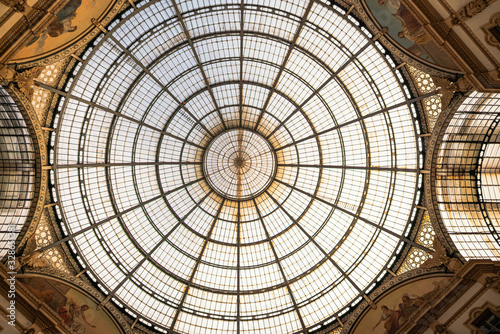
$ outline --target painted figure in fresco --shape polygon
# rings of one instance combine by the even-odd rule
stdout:
[[[393,8],[393,10],[397,10],[400,6],[400,1],[398,0],[378,0],[377,4],[379,5],[377,6],[384,6],[388,4],[389,6]]]
[[[394,334],[399,329],[400,325],[399,321],[402,316],[402,314],[400,310],[393,310],[389,309],[386,305],[382,305],[381,307],[382,313],[381,317],[377,324],[372,328],[372,332],[373,331],[379,326],[381,322],[384,322],[385,333],[388,334]]]
[[[71,32],[76,31],[77,27],[72,25],[72,21],[76,16],[76,10],[81,6],[82,0],[70,0],[56,15],[56,16],[49,25],[40,35],[36,36],[28,42],[26,46],[30,46],[36,42],[37,44],[36,48],[36,52],[42,52],[43,48],[48,37],[57,37],[67,32]]]
[[[76,30],[78,26],[72,26],[71,22],[76,16],[76,10],[81,6],[82,0],[70,0],[56,15],[56,17],[50,24],[47,29],[48,35],[52,37],[56,37],[66,32],[71,32]]]
[[[422,26],[408,9],[401,3],[397,11],[393,16],[401,23],[401,29],[402,31],[398,33],[398,37],[407,39],[412,41],[417,44],[423,44],[428,43],[431,39],[429,35]]]
[[[89,309],[89,306],[84,304],[85,305],[77,306],[72,300],[69,307],[72,318],[71,328],[74,333],[79,334],[86,334],[86,325],[95,328],[95,326],[89,323],[86,319],[84,312]]]
[[[411,315],[413,313],[418,309],[425,303],[426,303],[426,300],[420,297],[416,296],[413,296],[416,298],[411,298],[406,292],[402,297],[402,302],[398,306],[401,312],[403,318],[408,319]]]
[[[71,328],[72,333],[79,334],[87,334],[86,327],[87,325],[91,327],[95,328],[95,326],[88,322],[85,316],[85,311],[89,310],[89,306],[84,304],[84,305],[79,306],[72,300],[70,300],[69,309],[65,307],[58,307],[58,313],[68,327]]]

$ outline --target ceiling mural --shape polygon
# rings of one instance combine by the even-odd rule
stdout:
[[[376,302],[377,309],[369,309],[352,333],[366,333],[370,332],[376,334],[394,334],[406,321],[411,321],[412,317],[420,308],[424,308],[429,305],[450,282],[451,280],[450,276],[434,276],[429,278],[420,279],[398,287]]]
[[[23,277],[18,279],[21,284],[27,288],[30,292],[56,312],[71,333],[84,334],[96,334],[100,333],[113,334],[117,334],[121,333],[110,317],[103,311],[98,311],[96,303],[80,292],[66,285],[53,280],[37,277]]]
[[[458,71],[459,69],[448,55],[433,41],[431,37],[422,25],[400,0],[366,0],[365,4],[374,17],[382,27],[388,27],[388,34],[394,42],[402,48],[407,50],[414,58],[422,60],[426,63],[448,70]]]
[[[12,61],[17,62],[26,62],[45,57],[54,53],[62,50],[70,46],[91,31],[94,27],[91,21],[92,18],[98,18],[106,14],[111,8],[115,1],[111,0],[70,0],[55,16],[47,28],[29,41],[25,47],[18,52]]]

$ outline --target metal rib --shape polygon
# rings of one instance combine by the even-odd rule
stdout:
[[[314,195],[304,191],[296,187],[277,179],[275,181],[279,183],[289,187],[314,199],[319,201],[340,211],[350,215],[368,224],[377,228],[386,233],[391,235],[413,246],[428,252],[434,253],[434,251],[421,245],[414,242],[408,239],[403,236],[396,233],[367,219],[363,217],[348,210],[338,206]]]
[[[152,165],[156,166],[163,165],[201,165],[203,162],[130,162],[128,163],[92,163],[72,164],[58,165],[54,165],[52,169],[63,169],[76,168],[109,167],[115,167],[138,166],[143,166]]]
[[[286,65],[293,50],[304,25],[305,25],[308,16],[313,4],[313,0],[310,0],[303,16],[295,33],[294,37],[291,42],[288,49],[282,64],[274,81],[273,82],[272,89],[269,93],[264,104],[261,112],[254,127],[254,130],[258,130],[257,129],[264,114],[264,110],[266,110],[275,89],[285,68]]]
[[[415,173],[419,171],[418,169],[414,168],[410,168],[388,167],[364,166],[356,166],[334,165],[328,165],[306,164],[278,164],[278,166],[283,167],[294,167],[301,168],[299,167],[310,168],[321,168],[342,169],[365,170],[383,171],[406,172],[411,172]]]
[[[405,102],[398,103],[389,107],[383,108],[375,112],[371,113],[350,121],[344,123],[321,131],[313,135],[305,137],[299,140],[297,140],[289,144],[276,148],[276,152],[283,149],[297,144],[302,142],[333,131],[337,130],[341,128],[380,114],[402,106],[411,104],[422,100],[428,97],[433,96],[438,93],[434,91],[412,99],[404,101]]]
[[[306,328],[305,324],[302,317],[294,296],[289,284],[288,280],[283,269],[271,238],[263,219],[255,199],[253,199],[253,202],[265,233],[268,241],[273,253],[276,260],[276,264],[278,265],[287,289],[293,304],[298,317],[301,323],[303,330],[307,329]]]
[[[134,268],[128,273],[108,295],[102,303],[103,303],[113,297],[121,286],[129,279],[130,279],[135,272],[139,269],[146,260],[150,259],[153,253],[160,247],[162,243],[168,239],[168,238],[182,223],[213,191],[210,191],[187,212],[169,231],[168,233],[164,235],[160,241],[146,254],[142,260],[138,262]]]
[[[295,109],[285,120],[281,121],[279,125],[265,138],[268,139],[282,126],[294,115],[299,111],[315,96],[325,87],[333,80],[337,77],[340,72],[342,71],[353,61],[367,48],[372,44],[368,42],[355,53],[340,67],[320,86],[309,95],[300,106]]]
[[[95,228],[103,224],[121,216],[127,213],[135,210],[157,200],[177,191],[196,183],[201,181],[204,179],[203,177],[192,181],[181,186],[147,200],[127,209],[120,212],[96,223],[86,227],[59,240],[49,245],[43,247],[38,250],[40,251],[44,251],[59,245],[79,235]]]
[[[108,34],[109,38],[118,46],[146,73],[174,100],[181,108],[185,110],[192,119],[197,123],[212,137],[214,137],[214,134],[194,116],[184,104],[153,74],[150,70],[131,53],[128,49],[123,46],[123,44],[112,35]]]
[[[209,231],[206,236],[201,250],[191,274],[188,282],[180,301],[175,314],[172,321],[170,328],[173,331],[185,300],[187,296],[195,275],[202,258],[207,245],[217,221],[225,202],[225,199],[222,199],[222,201],[215,217],[212,223]]]
[[[110,113],[115,116],[123,118],[127,120],[148,128],[170,137],[185,143],[187,143],[198,148],[205,149],[199,145],[180,137],[174,135],[159,128],[153,126],[144,122],[123,114],[116,111],[112,109],[102,106],[98,104],[76,96],[59,90],[47,85],[40,82],[35,83],[40,87],[46,89],[50,91],[66,98],[75,100],[86,104],[92,107],[97,108]]]
[[[209,81],[194,45],[189,32],[186,26],[179,9],[175,1],[176,0],[170,0],[173,6],[184,33],[192,50],[194,56],[203,78],[205,84],[208,89],[210,95],[212,99],[212,101],[221,120],[221,124],[223,125],[224,129],[228,129],[226,125],[214,94]]]
[[[336,262],[331,256],[331,255],[324,250],[314,239],[291,215],[277,200],[268,193],[268,195],[278,206],[295,224],[301,231],[309,240],[310,242],[314,244],[333,265],[351,285],[357,290],[360,296],[361,294],[365,299],[368,298],[363,291],[349,276]]]

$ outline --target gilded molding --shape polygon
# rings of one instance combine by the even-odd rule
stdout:
[[[420,21],[424,22],[428,31],[436,42],[453,60],[461,70],[469,79],[476,89],[485,92],[497,92],[500,88],[500,82],[497,77],[499,72],[490,73],[485,66],[479,59],[476,54],[471,51],[468,44],[452,29],[452,21],[455,14],[449,4],[445,0],[440,0],[441,5],[445,7],[451,16],[445,19],[438,13],[429,0],[416,0],[412,1],[406,0],[402,0],[412,12],[414,12]],[[477,37],[473,34],[471,29],[465,24],[460,25],[466,34],[488,59],[491,63],[498,67],[498,62],[492,54]]]
[[[51,13],[58,12],[69,0],[38,0],[35,4],[37,9],[28,11],[23,14],[23,19],[19,20],[0,39],[0,60],[2,63],[7,62],[34,36],[48,26],[53,19],[53,14]]]
[[[32,132],[31,135],[34,140],[34,147],[37,158],[36,169],[36,174],[38,183],[38,193],[34,196],[37,198],[36,203],[32,203],[31,213],[29,219],[31,218],[27,230],[20,241],[17,245],[17,249],[20,249],[35,232],[43,211],[47,196],[48,186],[47,188],[48,175],[47,171],[42,169],[43,166],[46,166],[48,161],[45,135],[43,131],[37,115],[32,105],[30,100],[15,87],[11,84],[8,88],[9,94],[19,103],[21,108],[25,113],[26,120],[30,125],[28,126]],[[33,210],[33,205],[36,208]]]
[[[456,78],[457,72],[449,69],[441,68],[428,62],[423,59],[419,59],[401,46],[389,36],[386,34],[378,40],[401,62],[405,62],[409,65],[432,75],[449,78],[451,79]],[[357,16],[359,17],[372,32],[381,30],[382,28],[371,12],[367,7],[364,0],[353,0],[353,2]],[[366,0],[369,1],[373,0]]]

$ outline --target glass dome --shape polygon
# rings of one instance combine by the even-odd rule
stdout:
[[[343,10],[319,1],[262,1],[224,2],[159,0],[142,3],[109,26],[109,33],[101,34],[83,56],[66,87],[67,95],[61,99],[54,142],[53,177],[63,228],[78,259],[89,275],[112,301],[157,331],[181,333],[290,333],[316,329],[331,322],[361,300],[392,267],[408,235],[419,197],[419,155],[416,113],[407,85],[389,54],[358,21]]]

